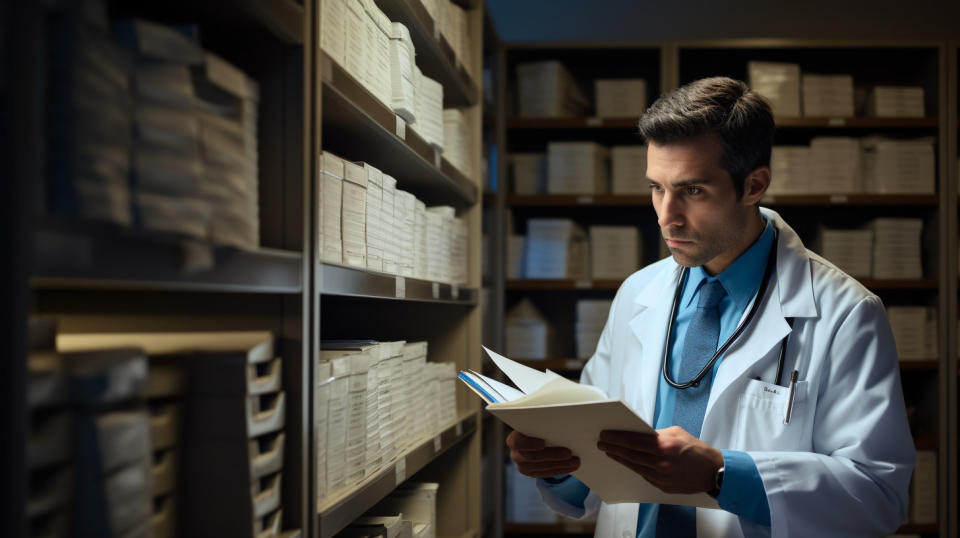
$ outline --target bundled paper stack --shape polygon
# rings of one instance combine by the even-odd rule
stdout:
[[[429,279],[428,260],[427,234],[428,234],[425,203],[419,199],[415,201],[415,223],[414,239],[415,243],[414,247],[415,253],[414,260],[414,277],[421,279]]]
[[[647,147],[640,145],[632,145],[628,146],[613,146],[611,150],[612,172],[612,193],[616,195],[627,195],[646,194],[650,192],[648,183],[646,179],[647,157]]]
[[[430,433],[422,420],[423,414],[419,410],[421,406],[419,400],[421,376],[426,364],[428,344],[424,341],[418,342],[409,342],[404,345],[402,367],[403,382],[401,388],[403,405],[398,428],[401,434],[398,438],[399,448],[404,449]]]
[[[526,195],[541,194],[546,192],[546,155],[542,153],[516,153],[510,155],[510,162],[513,178],[513,194]]]
[[[608,117],[638,117],[646,110],[647,98],[647,87],[645,79],[596,79],[595,84],[596,116],[603,118]]]
[[[582,359],[589,359],[595,351],[613,302],[609,300],[577,300],[576,338],[577,358]]]
[[[879,218],[873,220],[871,224],[874,234],[873,271],[873,277],[879,279],[922,279],[921,240],[923,224],[922,219],[900,218]]]
[[[443,86],[438,82],[422,74],[419,67],[414,67],[416,88],[415,92],[416,106],[415,112],[416,122],[410,127],[428,143],[435,147],[438,151],[443,151],[444,145],[443,91]]]
[[[519,279],[524,278],[525,273],[524,268],[525,236],[512,234],[507,237],[507,264],[506,269],[507,279]]]
[[[909,522],[915,524],[935,524],[938,520],[938,460],[937,451],[921,450],[917,452],[917,460],[912,479],[910,491],[910,507]]]
[[[416,204],[417,200],[413,194],[397,189],[395,199],[395,217],[398,241],[398,274],[407,277],[413,277],[414,273]]]
[[[343,263],[362,268],[368,267],[368,259],[367,242],[369,217],[367,213],[369,205],[367,171],[364,165],[344,161],[344,180],[342,184],[342,194],[341,223]],[[382,194],[379,190],[373,194]],[[379,198],[374,201],[379,203]]]
[[[369,511],[367,515],[398,515],[405,526],[409,524],[410,530],[401,532],[401,536],[407,535],[411,538],[436,538],[436,501],[438,489],[438,483],[425,483],[407,482],[400,485],[375,507]]]
[[[547,193],[552,194],[600,194],[608,192],[606,159],[608,149],[593,142],[552,142],[548,144],[547,159]]]
[[[440,363],[427,363],[426,367],[434,371],[430,377],[434,379],[433,386],[434,397],[430,403],[438,410],[437,421],[432,431],[439,431],[455,422],[457,418],[456,391],[457,381],[457,372],[456,365],[450,361]]]
[[[639,269],[641,256],[642,244],[638,228],[631,226],[591,226],[589,230],[590,242],[591,279],[623,279]]]
[[[886,308],[887,313],[894,337],[898,355],[901,361],[936,359],[938,354],[937,345],[937,328],[936,309],[928,307],[914,306],[891,306]]]
[[[347,35],[347,23],[348,9],[346,0],[325,0],[320,6],[321,11],[320,16],[321,27],[320,32],[320,47],[334,62],[347,69],[346,59]]]
[[[366,45],[368,57],[366,67],[366,74],[363,80],[368,90],[382,103],[389,108],[392,101],[390,37],[393,31],[391,21],[376,4],[375,0],[362,0],[365,16]]]
[[[849,75],[829,75],[803,74],[802,80],[803,88],[803,115],[809,117],[854,117],[854,90],[853,77]]]
[[[572,75],[559,61],[545,61],[519,64],[516,69],[518,85],[518,113],[520,117],[528,118],[543,117],[564,117],[585,115],[589,107],[589,103]]]
[[[64,18],[51,18],[49,32],[49,79],[47,85],[48,136],[49,146],[46,175],[52,211],[85,219],[105,221],[125,226],[132,226],[129,180],[132,119],[133,109],[130,92],[130,68],[124,60],[122,52],[107,36],[106,20],[96,28],[81,21]]]
[[[367,268],[379,271],[384,271],[385,243],[385,220],[383,216],[384,182],[384,175],[380,170],[366,163],[361,163],[364,169],[366,181],[366,199],[365,208],[366,226],[365,230],[366,248],[366,258]]]
[[[459,62],[467,65],[469,70],[470,37],[467,13],[462,7],[448,0],[437,0],[434,5],[435,19],[440,33],[450,45],[454,52],[455,57]]]
[[[455,168],[469,177],[473,175],[472,142],[471,130],[466,117],[460,109],[444,109],[443,114],[443,134],[444,156]]]
[[[588,252],[586,235],[581,227],[570,219],[530,219],[527,223],[526,249],[524,258],[526,278],[537,279],[583,279],[588,277],[588,269],[587,262]]]
[[[924,102],[924,87],[888,86],[876,86],[867,94],[866,111],[867,116],[886,117],[924,117],[925,113]]]
[[[451,257],[451,283],[459,286],[463,286],[467,285],[469,277],[469,231],[465,220],[461,218],[455,217],[454,222],[453,237]]]
[[[368,65],[373,61],[372,57],[375,49],[369,48],[367,42],[367,16],[362,0],[341,0],[345,5],[344,13],[345,21],[343,32],[345,38],[343,67],[352,75],[354,79],[365,85],[367,77]],[[333,35],[339,35],[338,31]]]
[[[860,184],[860,144],[858,139],[849,137],[816,137],[811,140],[810,159],[811,186],[814,193],[823,194],[841,194],[858,192]]]
[[[340,352],[321,352],[321,361],[318,365],[318,387],[317,416],[318,437],[321,446],[318,463],[317,487],[321,497],[338,491],[347,486],[347,445],[349,421],[348,407],[350,376],[350,359]]]
[[[817,192],[817,185],[816,178],[811,172],[811,148],[807,146],[773,146],[771,156],[771,183],[767,193],[772,195],[781,194],[805,194]]]
[[[427,276],[429,280],[441,282],[451,282],[452,273],[451,268],[451,259],[453,236],[453,225],[455,214],[454,208],[447,206],[438,206],[426,208],[427,242]]]
[[[749,83],[751,89],[768,99],[771,105],[775,116],[790,117],[799,117],[801,113],[800,89],[801,85],[801,72],[799,64],[771,62],[751,61],[747,64]]]
[[[555,523],[557,518],[555,512],[543,502],[536,486],[536,480],[521,474],[517,469],[516,464],[511,461],[507,463],[505,491],[506,521],[512,523]]]
[[[873,273],[872,269],[874,232],[870,229],[852,230],[840,230],[821,228],[819,239],[819,253],[825,258],[847,274],[854,277],[870,277]]]
[[[861,139],[862,151],[862,173],[865,192],[890,193],[935,194],[936,172],[934,142],[933,138],[924,138],[909,140],[894,140],[874,136]]]
[[[321,260],[326,262],[341,263],[343,259],[343,245],[341,219],[344,166],[343,160],[328,152],[323,152],[321,156],[320,169],[318,181],[319,198],[318,235],[317,251]]]
[[[380,427],[381,462],[385,465],[394,460],[397,455],[397,440],[399,436],[398,423],[402,420],[399,413],[404,404],[399,389],[399,385],[403,380],[403,352],[405,341],[382,342],[378,347],[382,354],[378,374],[378,400]]]
[[[517,359],[536,360],[543,360],[551,356],[554,336],[552,326],[528,298],[524,298],[512,308],[508,312],[505,319],[505,337],[507,353],[510,357]]]
[[[393,22],[391,26],[390,44],[391,56],[391,106],[395,113],[408,123],[414,123],[416,119],[416,110],[415,51],[409,31],[406,26],[398,22]]]
[[[398,274],[397,263],[399,257],[397,231],[395,213],[396,179],[386,173],[382,174],[382,199],[380,212],[381,224],[381,231],[383,243],[383,271],[390,274]]]

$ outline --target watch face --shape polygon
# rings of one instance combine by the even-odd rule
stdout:
[[[715,476],[715,485],[718,490],[722,487],[723,478],[725,469],[723,466],[717,472]]]

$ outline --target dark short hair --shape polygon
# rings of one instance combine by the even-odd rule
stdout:
[[[766,99],[754,92],[743,82],[726,77],[715,77],[697,80],[661,96],[639,119],[639,131],[646,141],[662,145],[693,139],[708,134],[716,134],[722,142],[721,165],[732,177],[738,198],[743,197],[745,177],[752,171],[761,166],[769,166],[774,132],[774,122],[771,108]]]

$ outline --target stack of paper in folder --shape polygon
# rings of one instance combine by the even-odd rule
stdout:
[[[867,94],[866,112],[868,116],[885,117],[924,117],[925,113],[924,102],[924,87],[886,86],[876,86]]]
[[[525,273],[524,266],[525,245],[526,241],[524,236],[512,234],[507,237],[507,257],[506,275],[508,279],[519,279],[524,278]]]
[[[825,258],[847,274],[856,277],[870,277],[872,273],[873,247],[874,232],[870,229],[850,230],[841,230],[821,228],[819,234],[819,253]]]
[[[576,339],[577,359],[589,359],[595,351],[612,304],[611,300],[578,300],[576,307]]]
[[[858,139],[849,137],[816,137],[811,140],[810,159],[811,187],[815,193],[826,194],[838,194],[858,192],[860,183],[860,144]]]
[[[344,47],[344,67],[359,83],[365,84],[368,66],[373,60],[374,49],[369,48],[367,42],[367,16],[362,0],[340,0],[345,3],[344,14],[345,18],[344,31],[345,42]]]
[[[592,226],[589,228],[590,246],[591,278],[618,280],[625,278],[640,268],[642,244],[638,228],[633,226]]]
[[[548,144],[547,185],[547,193],[552,194],[600,194],[608,192],[606,159],[608,152],[606,148],[592,142],[552,142]]]
[[[871,226],[874,232],[873,277],[879,279],[922,279],[921,240],[923,224],[922,219],[902,218],[877,218],[872,221]]]
[[[318,222],[318,237],[317,252],[321,261],[339,263],[343,262],[343,241],[341,233],[341,219],[344,164],[343,160],[328,152],[323,152],[320,161],[320,168],[318,180],[318,206],[319,211]]]
[[[525,118],[544,117],[564,117],[585,115],[589,107],[589,103],[572,75],[559,61],[544,61],[540,62],[519,64],[516,69],[518,101],[518,115]]]
[[[434,206],[426,209],[427,239],[427,276],[429,280],[441,282],[451,282],[452,278],[451,261],[453,234],[453,224],[455,216],[455,209],[449,206]]]
[[[588,277],[587,257],[588,252],[586,235],[581,227],[570,219],[530,219],[527,223],[526,247],[524,259],[526,278],[537,279],[580,279]]]
[[[898,356],[901,361],[936,359],[938,354],[937,345],[937,328],[936,309],[928,307],[914,306],[888,306],[886,310],[896,344]]]
[[[395,222],[397,230],[398,258],[398,274],[407,277],[414,277],[414,272],[415,240],[416,198],[413,194],[398,189],[395,196]]]
[[[935,194],[936,173],[934,143],[933,138],[924,138],[908,140],[893,140],[874,136],[862,139],[862,173],[865,192],[891,193]]]
[[[203,196],[201,188],[205,176],[200,150],[200,125],[195,111],[197,100],[191,80],[191,65],[201,65],[205,58],[200,46],[175,29],[143,20],[129,20],[118,24],[117,33],[121,41],[136,54],[133,84],[135,98],[133,159],[134,211],[138,224],[144,229],[175,233],[195,238],[208,238],[210,230],[211,203]]]
[[[649,194],[649,186],[646,180],[647,156],[647,147],[640,145],[630,145],[628,146],[613,146],[610,151],[612,166],[612,194],[619,195]]]
[[[363,165],[344,161],[344,180],[342,184],[342,194],[341,223],[343,263],[354,266],[364,268],[368,266],[367,259],[368,252],[367,248],[368,226],[368,190],[367,171]],[[375,190],[374,194],[378,195],[382,194],[380,190]],[[380,199],[378,198],[373,201],[379,204]]]
[[[933,524],[937,522],[938,508],[938,464],[936,451],[920,450],[917,454],[917,460],[912,479],[910,495],[910,507],[909,522],[915,524]]]
[[[461,109],[444,109],[443,114],[443,125],[444,157],[458,170],[469,177],[473,176],[472,142],[471,130],[466,117]]]
[[[368,90],[382,103],[389,108],[392,100],[390,42],[390,36],[393,30],[391,21],[376,4],[374,0],[362,0],[363,5],[366,16],[365,23],[367,38],[366,42],[368,58],[366,75],[363,79]]]
[[[416,108],[415,112],[416,122],[410,127],[427,142],[440,151],[444,150],[443,101],[443,86],[438,82],[422,74],[419,68],[415,66],[414,73],[416,84]]]
[[[428,257],[427,236],[426,207],[424,202],[419,199],[415,201],[414,242],[414,277],[420,279],[428,279]]]
[[[515,153],[510,155],[510,163],[513,180],[513,194],[524,195],[542,194],[546,192],[546,155],[542,153]]]
[[[811,172],[811,148],[807,146],[773,146],[771,154],[771,183],[766,193],[773,195],[780,194],[805,194],[817,192],[818,184],[815,176]]]
[[[371,515],[392,513],[400,514],[403,520],[410,521],[412,538],[435,538],[436,532],[436,511],[438,484],[434,483],[423,483],[407,482],[400,485],[376,506],[367,513]]]
[[[510,523],[531,524],[536,523],[551,524],[556,522],[557,516],[555,512],[543,502],[536,485],[536,480],[521,474],[517,469],[516,464],[511,461],[506,464],[506,482],[505,487],[506,521]]]
[[[382,201],[380,210],[381,224],[381,230],[383,241],[383,271],[390,274],[397,274],[397,264],[399,255],[398,246],[397,228],[395,224],[395,215],[396,179],[385,173],[382,176]]]
[[[320,6],[320,21],[321,25],[320,32],[320,48],[333,60],[339,65],[346,68],[346,52],[347,40],[346,36],[347,18],[347,0],[325,0]]]
[[[391,106],[395,113],[408,123],[414,123],[416,119],[416,92],[415,70],[415,51],[408,28],[400,22],[393,22],[391,26],[390,44],[391,56]]]
[[[854,117],[854,84],[852,75],[829,75],[803,74],[802,78],[803,90],[803,115],[809,117]]]
[[[645,79],[596,79],[595,84],[595,116],[602,117],[638,117],[646,110],[647,100],[647,87]]]
[[[801,117],[801,70],[799,64],[773,62],[751,61],[747,63],[749,85],[751,89],[764,97],[770,102],[775,116],[790,117]]]
[[[519,359],[540,360],[549,358],[553,349],[553,340],[554,334],[552,326],[529,299],[524,298],[507,312],[506,316],[505,331],[506,348],[511,356]]]
[[[193,68],[193,82],[199,105],[200,148],[203,162],[203,179],[201,191],[211,208],[210,237],[216,243],[251,249],[259,248],[258,142],[257,135],[259,85],[239,69],[213,54],[205,53],[202,64]]]
[[[461,218],[454,218],[453,240],[451,246],[451,283],[459,286],[463,286],[467,285],[469,277],[469,230],[465,220]]]
[[[98,28],[81,21],[54,17],[49,20],[47,101],[46,134],[49,147],[46,164],[46,184],[49,191],[46,195],[54,212],[86,219],[105,221],[125,226],[132,225],[129,183],[132,113],[130,90],[130,67],[119,49],[107,36],[106,21]]]
[[[383,182],[383,173],[378,169],[366,163],[361,163],[364,169],[366,180],[366,260],[368,268],[378,271],[383,271],[385,250],[384,225],[382,211],[384,193]]]

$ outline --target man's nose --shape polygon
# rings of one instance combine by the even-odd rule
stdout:
[[[683,225],[684,221],[681,202],[669,192],[665,192],[660,199],[657,209],[658,219],[658,224],[661,229],[671,227],[675,227]]]

